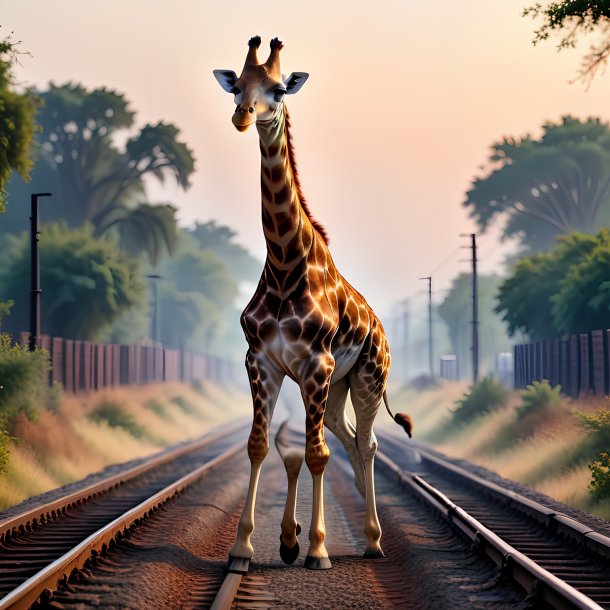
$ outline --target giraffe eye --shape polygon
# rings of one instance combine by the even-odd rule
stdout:
[[[232,87],[231,92],[233,95],[239,95],[237,94],[241,93],[240,89],[239,90],[236,86]]]
[[[273,90],[274,99],[276,102],[280,102],[283,98],[283,97],[286,93],[286,89],[278,88]]]

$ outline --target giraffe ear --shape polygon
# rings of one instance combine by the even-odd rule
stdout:
[[[287,89],[286,92],[288,94],[293,94],[297,93],[308,78],[310,74],[302,72],[293,72],[286,78],[283,79]]]
[[[231,94],[233,92],[233,88],[238,79],[238,78],[235,72],[230,70],[225,70],[217,69],[212,72],[223,89]]]

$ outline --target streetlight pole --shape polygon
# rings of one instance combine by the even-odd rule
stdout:
[[[30,321],[29,350],[34,351],[37,346],[37,342],[40,335],[40,296],[42,292],[40,285],[40,265],[38,245],[40,237],[40,232],[38,226],[38,199],[41,197],[50,197],[52,193],[36,193],[31,195],[30,236],[30,250],[31,254],[30,267],[30,302],[29,315]]]
[[[152,294],[151,330],[150,331],[152,342],[159,342],[159,327],[158,304],[158,289],[157,280],[162,279],[162,276],[155,274],[150,274],[145,276],[151,280]]]

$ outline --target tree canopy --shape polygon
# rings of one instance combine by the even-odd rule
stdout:
[[[605,0],[562,0],[548,3],[544,6],[539,2],[523,10],[523,16],[542,17],[543,21],[542,25],[535,31],[534,44],[546,40],[553,34],[560,34],[559,50],[575,47],[579,37],[597,31],[599,35],[598,41],[591,45],[588,53],[584,56],[578,76],[589,83],[599,68],[606,65],[610,50],[610,4]]]
[[[99,337],[100,333],[132,307],[144,304],[145,288],[137,261],[121,255],[113,242],[95,238],[90,224],[74,230],[60,224],[51,224],[44,227],[40,243],[41,269],[42,302],[41,313],[42,329],[45,334],[83,340],[93,340]],[[20,237],[10,236],[6,241],[8,245],[0,262],[0,299],[14,298],[15,306],[11,316],[5,322],[8,331],[17,332],[27,328],[28,297],[30,256],[28,236],[24,234]]]
[[[566,115],[559,123],[548,123],[543,126],[541,138],[534,138],[529,135],[522,138],[506,137],[492,144],[485,175],[475,178],[463,204],[483,232],[493,223],[499,220],[505,220],[504,238],[518,238],[526,251],[547,250],[553,246],[557,237],[575,231],[594,233],[610,210],[610,126],[598,119],[591,118],[584,121]]]
[[[511,334],[519,330],[526,333],[534,340],[546,339],[562,335],[583,332],[610,327],[610,282],[608,278],[610,259],[610,229],[603,228],[595,235],[574,233],[560,239],[558,244],[548,253],[541,253],[524,258],[517,263],[511,276],[502,283],[499,290],[497,312],[502,314]]]
[[[13,171],[17,172],[24,180],[28,180],[32,162],[30,156],[30,145],[37,128],[35,117],[37,110],[37,101],[35,96],[27,90],[19,91],[14,83],[13,68],[18,52],[16,45],[8,37],[0,41],[0,213],[5,210],[5,188]]]
[[[146,125],[139,130],[135,129],[135,114],[124,95],[103,87],[89,90],[78,84],[55,85],[51,83],[48,90],[38,92],[43,104],[39,116],[42,132],[36,139],[37,164],[32,174],[32,186],[54,191],[55,198],[45,211],[45,218],[64,220],[69,226],[80,226],[86,222],[91,222],[97,235],[111,233],[119,235],[119,243],[131,252],[143,249],[153,264],[157,263],[162,249],[171,251],[176,240],[176,225],[173,207],[162,204],[154,205],[146,200],[145,179],[151,177],[163,182],[169,177],[173,177],[180,188],[187,190],[195,161],[192,152],[186,143],[179,140],[179,128],[163,121]],[[9,188],[11,198],[25,198],[23,184],[15,178]],[[18,232],[26,227],[10,214],[5,230]],[[143,229],[149,231],[145,238],[139,237]],[[125,144],[119,145],[127,137]]]

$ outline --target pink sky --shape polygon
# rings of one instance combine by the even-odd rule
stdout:
[[[308,71],[311,77],[300,92],[288,100],[303,188],[317,219],[328,228],[333,255],[343,273],[382,314],[390,311],[396,300],[412,296],[415,305],[423,301],[423,284],[416,279],[429,273],[462,242],[458,234],[475,230],[460,204],[471,180],[487,157],[489,144],[503,136],[536,132],[542,123],[569,114],[609,118],[610,76],[597,77],[590,90],[566,82],[575,75],[583,49],[556,54],[554,41],[533,48],[534,22],[519,15],[532,0],[447,0],[425,3],[385,0],[375,2],[358,0],[263,3],[190,0],[107,0],[104,4],[69,0],[3,2],[2,30],[13,35],[33,57],[23,59],[19,79],[37,86],[73,80],[89,87],[106,86],[125,93],[138,113],[138,124],[162,119],[176,123],[198,159],[192,188],[185,194],[170,188],[151,187],[152,200],[176,202],[183,224],[214,218],[238,231],[240,240],[263,260],[264,246],[260,224],[259,157],[255,130],[240,134],[231,126],[232,97],[222,91],[211,74],[214,67],[241,71],[250,35],[261,34],[265,50],[272,36],[283,39],[282,71]],[[501,257],[496,232],[480,237],[482,272],[495,270]],[[454,274],[467,270],[465,250],[434,274],[439,300]]]

